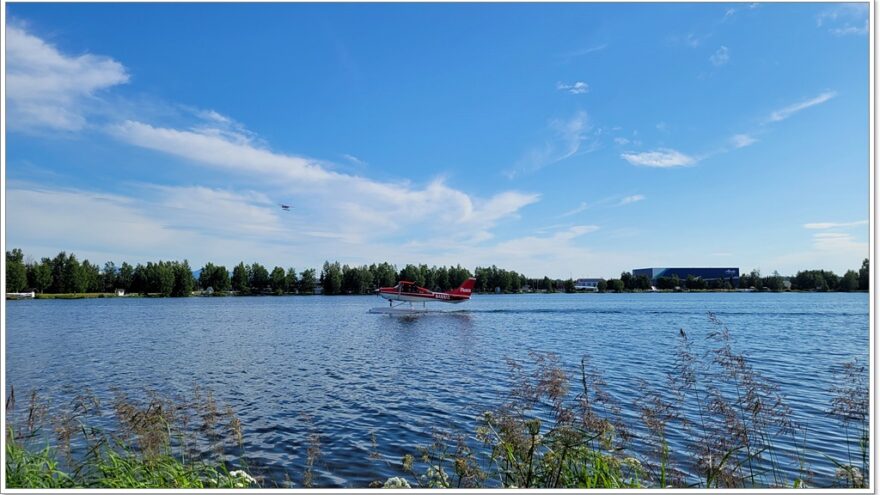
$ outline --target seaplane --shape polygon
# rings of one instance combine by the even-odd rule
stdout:
[[[461,303],[470,299],[477,278],[470,277],[461,284],[458,288],[443,292],[436,292],[419,286],[413,282],[407,281],[401,281],[393,287],[384,287],[376,290],[377,295],[389,301],[389,308],[374,308],[370,310],[371,313],[402,314],[425,312],[427,302]],[[414,307],[414,303],[422,302],[422,309],[420,310]],[[403,304],[408,304],[408,308],[400,308]]]

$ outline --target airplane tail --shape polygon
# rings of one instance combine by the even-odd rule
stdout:
[[[457,288],[449,292],[450,294],[463,295],[470,297],[477,278],[471,277],[466,280]]]

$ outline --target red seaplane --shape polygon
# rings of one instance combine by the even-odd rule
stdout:
[[[457,288],[449,291],[441,292],[435,292],[417,285],[413,282],[407,281],[400,281],[396,286],[377,289],[376,293],[381,297],[389,300],[389,308],[374,308],[371,312],[390,313],[398,306],[404,303],[409,303],[411,309],[402,311],[413,311],[412,304],[418,302],[426,303],[431,301],[449,303],[460,303],[469,300],[476,281],[475,277],[470,277]],[[399,303],[394,305],[395,301]]]

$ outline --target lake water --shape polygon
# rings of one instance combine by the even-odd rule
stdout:
[[[321,435],[321,456],[316,466],[315,483],[320,486],[364,487],[371,481],[401,474],[386,463],[398,464],[402,455],[430,442],[432,428],[473,432],[477,414],[501,403],[509,386],[505,358],[526,359],[529,351],[555,352],[573,369],[587,353],[630,418],[636,418],[634,405],[640,379],[661,386],[671,366],[680,328],[700,344],[710,328],[706,313],[712,311],[730,328],[736,350],[746,353],[752,365],[779,385],[797,420],[806,427],[816,485],[833,483],[833,467],[821,454],[846,459],[842,429],[827,415],[834,370],[856,356],[868,362],[869,330],[868,294],[860,293],[662,293],[658,294],[480,295],[461,305],[440,305],[447,313],[408,318],[367,314],[368,309],[386,302],[373,296],[51,300],[10,301],[6,306],[6,382],[22,397],[32,389],[58,403],[86,387],[111,404],[114,386],[138,397],[146,387],[168,394],[187,393],[194,383],[212,390],[220,402],[230,405],[243,421],[247,459],[274,483],[282,484],[286,474],[298,483],[305,463],[308,433]],[[371,435],[375,435],[382,461],[371,458]]]

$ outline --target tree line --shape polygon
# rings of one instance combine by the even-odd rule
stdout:
[[[492,292],[513,293],[525,291],[551,292],[576,292],[573,279],[529,278],[517,272],[496,267],[477,267],[473,272],[460,266],[434,266],[409,264],[399,270],[395,265],[386,263],[356,266],[326,261],[320,271],[308,269],[298,272],[293,268],[274,267],[271,271],[259,263],[246,264],[242,262],[232,268],[231,274],[226,266],[206,263],[195,277],[187,260],[150,262],[133,266],[125,261],[118,267],[111,261],[101,266],[86,259],[80,262],[74,253],[61,252],[53,258],[43,258],[39,261],[26,261],[20,248],[6,252],[7,271],[6,292],[35,291],[39,293],[110,293],[120,289],[128,293],[153,294],[176,297],[187,296],[198,290],[219,293],[234,292],[240,294],[313,294],[318,287],[325,294],[368,294],[380,287],[394,286],[399,280],[406,280],[436,291],[455,289],[471,276],[476,277],[475,292]],[[820,270],[799,271],[794,277],[783,277],[777,272],[763,277],[758,269],[741,275],[739,280],[706,280],[692,275],[683,280],[676,275],[657,278],[655,288],[662,290],[682,289],[693,290],[729,290],[737,288],[752,288],[756,290],[851,291],[868,289],[869,273],[869,260],[865,258],[859,271],[849,270],[841,277],[830,271]],[[599,292],[651,291],[651,279],[624,271],[620,277],[597,282]]]

